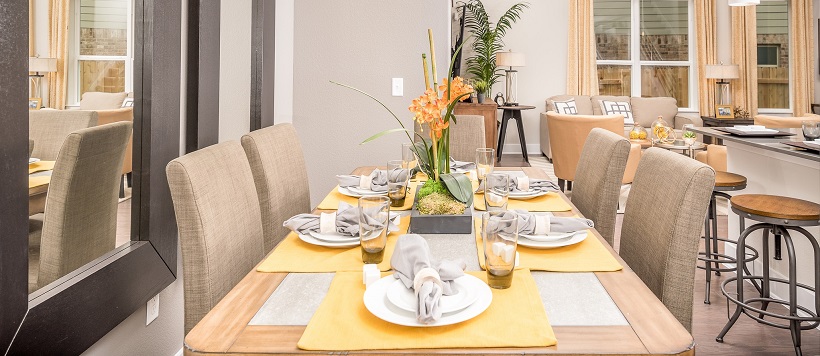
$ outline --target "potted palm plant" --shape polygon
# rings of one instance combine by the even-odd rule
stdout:
[[[524,9],[529,7],[528,3],[518,3],[509,8],[499,19],[496,23],[492,24],[482,2],[478,0],[470,0],[466,6],[465,27],[469,29],[473,38],[471,46],[473,55],[467,59],[467,71],[474,79],[486,82],[488,92],[502,75],[496,65],[496,54],[504,49],[503,39],[509,29],[521,16]]]

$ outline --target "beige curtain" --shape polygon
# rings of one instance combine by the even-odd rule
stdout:
[[[791,52],[790,56],[791,60],[792,102],[794,116],[801,116],[810,112],[810,106],[814,98],[814,79],[816,74],[814,65],[815,47],[812,1],[799,1],[791,0],[790,9]]]
[[[57,72],[48,74],[49,99],[48,103],[52,108],[61,109],[65,109],[67,85],[66,83],[67,73],[67,58],[69,7],[69,0],[50,0],[49,5],[49,20],[50,56],[57,59]]]
[[[758,79],[757,68],[756,6],[745,6],[741,7],[731,7],[732,33],[732,62],[739,65],[739,78],[732,82],[733,99],[732,106],[740,107],[748,111],[752,117],[756,116],[758,111],[758,102],[757,83]]]
[[[567,95],[598,95],[598,78],[596,60],[596,45],[594,29],[593,8],[593,0],[570,0],[569,17],[569,37],[567,71]]]
[[[716,21],[715,4],[713,0],[694,0],[696,44],[696,53],[698,73],[698,88],[699,108],[700,114],[705,116],[714,114],[715,108],[715,80],[706,79],[705,70],[706,65],[717,64],[716,27]]]

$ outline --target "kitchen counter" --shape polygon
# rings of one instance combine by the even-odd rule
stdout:
[[[779,129],[781,130],[796,133],[796,136],[778,137],[766,137],[762,138],[744,137],[737,136],[720,131],[713,128],[701,127],[690,128],[691,131],[704,135],[727,141],[739,143],[767,150],[810,160],[820,162],[820,154],[806,150],[782,144],[782,142],[794,141],[801,142],[804,140],[801,129],[794,128],[788,129]]]

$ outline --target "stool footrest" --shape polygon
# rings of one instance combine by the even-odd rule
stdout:
[[[774,318],[792,321],[807,322],[811,322],[815,326],[805,329],[810,329],[820,325],[820,317],[818,317],[817,311],[812,311],[807,308],[797,305],[796,307],[810,315],[805,317],[779,314],[771,312],[751,306],[749,303],[754,302],[768,302],[786,305],[789,305],[789,301],[765,297],[748,298],[741,301],[736,297],[731,296],[726,289],[726,285],[733,282],[737,283],[738,277],[730,277],[722,282],[721,287],[722,294],[731,302],[742,308],[744,313],[760,322],[773,326],[780,327],[788,329],[790,327],[765,321],[761,317],[750,315],[748,311],[756,313]],[[778,283],[789,284],[788,280],[770,277],[768,281]],[[797,287],[813,292],[816,290],[806,284],[797,283]],[[745,276],[742,280],[763,280],[763,276]]]

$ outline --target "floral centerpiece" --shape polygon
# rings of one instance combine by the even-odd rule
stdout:
[[[453,111],[456,103],[469,97],[474,90],[460,77],[449,75],[438,83],[432,30],[428,29],[431,62],[428,65],[427,54],[421,54],[426,91],[411,102],[408,109],[413,114],[413,118],[421,127],[420,132],[412,132],[406,128],[396,114],[383,103],[364,91],[339,83],[333,83],[359,92],[379,103],[394,117],[401,127],[380,132],[361,142],[366,143],[392,132],[404,132],[413,145],[413,149],[418,161],[417,169],[427,175],[428,179],[419,190],[417,197],[418,211],[423,214],[439,214],[448,215],[463,214],[466,207],[472,204],[473,192],[471,179],[462,173],[450,173],[450,141],[449,128],[451,122],[457,123]],[[461,50],[460,46],[451,59],[448,73],[452,73],[455,55]],[[414,142],[411,133],[419,139]]]

